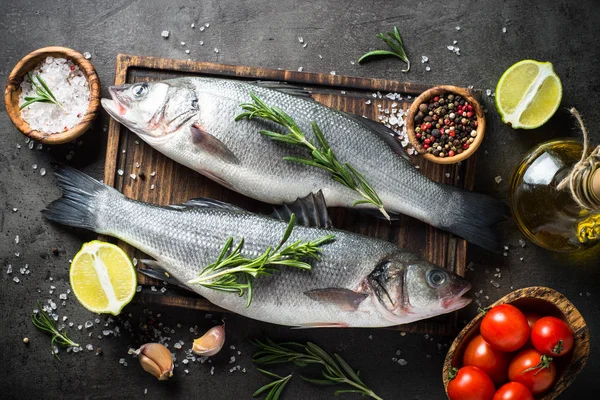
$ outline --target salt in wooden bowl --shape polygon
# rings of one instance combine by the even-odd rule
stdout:
[[[451,85],[434,87],[421,93],[413,102],[409,108],[406,120],[406,129],[408,138],[413,148],[427,160],[439,164],[453,164],[466,159],[476,152],[482,141],[485,133],[486,123],[484,111],[480,104],[467,89]],[[416,137],[415,126],[414,119],[418,112],[419,105],[427,102],[430,98],[446,93],[451,93],[463,97],[466,101],[472,105],[478,122],[477,131],[477,135],[467,150],[464,151],[451,157],[440,157],[428,152]]]
[[[19,61],[10,74],[6,86],[4,96],[7,112],[14,125],[26,136],[36,141],[46,144],[60,144],[74,140],[88,130],[99,111],[101,93],[100,82],[94,67],[83,55],[76,51],[65,47],[52,46],[39,49],[32,52]],[[46,133],[35,130],[22,118],[19,106],[19,97],[21,93],[21,84],[27,73],[31,71],[47,57],[70,59],[86,76],[90,91],[89,104],[84,115],[77,125],[66,131],[54,133]]]
[[[558,397],[573,381],[586,364],[590,352],[589,333],[585,320],[572,303],[560,293],[550,288],[544,287],[530,287],[516,290],[501,298],[490,307],[507,303],[513,305],[525,312],[533,312],[542,316],[553,316],[561,319],[568,323],[574,335],[574,345],[570,354],[560,357],[554,357],[557,373],[556,380],[551,388],[546,392],[533,396],[537,400],[552,400]],[[452,344],[446,356],[443,368],[443,383],[447,394],[449,380],[448,375],[452,367],[461,368],[463,355],[468,344],[479,332],[480,324],[484,316],[481,312],[461,331]]]

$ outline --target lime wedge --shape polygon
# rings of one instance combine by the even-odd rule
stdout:
[[[129,258],[124,251],[114,244],[98,241],[93,241],[84,244],[79,252],[75,256],[70,267],[70,281],[73,292],[80,303],[87,309],[96,313],[110,313],[117,316],[124,306],[130,302],[136,292],[137,282],[135,270]]]
[[[553,66],[550,62],[540,62],[533,60],[522,60],[509,67],[504,73],[496,86],[495,99],[497,111],[501,115],[503,122],[515,128],[528,129],[538,128],[549,120],[559,107],[562,97],[562,86],[559,78],[554,71]]]

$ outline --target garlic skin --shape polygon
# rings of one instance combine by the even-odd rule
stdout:
[[[143,345],[137,350],[130,350],[129,353],[137,354],[143,369],[154,376],[159,380],[166,380],[173,376],[173,371],[174,365],[171,353],[166,347],[158,343],[149,343]]]
[[[200,356],[207,357],[212,356],[218,353],[222,348],[225,342],[225,324],[216,326],[207,331],[203,336],[194,340],[192,350],[193,353]]]

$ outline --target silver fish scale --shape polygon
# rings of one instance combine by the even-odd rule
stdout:
[[[374,188],[388,211],[410,215],[437,226],[444,225],[446,201],[440,204],[439,199],[450,199],[449,189],[430,180],[414,168],[410,163],[399,156],[376,134],[342,113],[334,111],[314,101],[243,82],[202,78],[181,78],[196,86],[200,110],[197,118],[193,118],[189,123],[199,122],[205,130],[225,144],[239,160],[239,164],[226,164],[201,149],[191,145],[189,125],[182,127],[175,138],[156,148],[177,161],[202,173],[207,172],[220,178],[235,190],[257,199],[271,203],[290,202],[301,196],[322,189],[328,206],[350,206],[361,197],[355,192],[332,180],[327,172],[288,161],[282,159],[286,156],[308,157],[308,152],[283,143],[273,143],[272,139],[259,135],[258,130],[265,129],[281,132],[281,128],[276,124],[259,120],[242,120],[235,123],[234,119],[242,110],[239,103],[251,101],[248,93],[253,92],[268,104],[277,106],[288,112],[311,141],[315,141],[310,122],[317,121],[340,162],[349,162],[361,173]],[[431,213],[434,203],[439,212]]]
[[[263,253],[268,246],[276,246],[284,233],[287,223],[272,218],[243,211],[201,207],[189,207],[182,209],[163,207],[132,201],[112,191],[100,198],[97,208],[98,231],[122,239],[153,257],[174,277],[184,283],[197,277],[201,268],[215,261],[227,239],[232,236],[236,245],[240,237],[244,238],[243,255],[255,257]],[[336,239],[330,243],[322,246],[321,261],[311,261],[312,272],[283,267],[280,273],[255,280],[252,307],[246,308],[246,299],[231,293],[225,293],[195,285],[189,287],[219,306],[249,317],[285,325],[308,324],[321,321],[337,321],[344,312],[339,306],[321,303],[310,299],[303,293],[308,290],[326,288],[341,288],[357,290],[364,278],[370,274],[380,260],[398,250],[390,243],[341,231],[296,226],[288,242],[299,240],[311,240],[334,233]],[[369,302],[365,302],[362,310],[341,319],[353,321],[358,325],[381,326],[389,323]]]

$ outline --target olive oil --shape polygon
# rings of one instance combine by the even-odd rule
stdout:
[[[534,243],[549,250],[566,252],[590,247],[600,242],[600,202],[595,209],[587,210],[581,207],[572,197],[569,189],[560,191],[557,187],[562,180],[569,175],[573,167],[581,159],[583,147],[578,141],[567,139],[547,141],[535,147],[526,155],[513,174],[510,186],[510,207],[520,229]],[[600,176],[600,168],[590,173],[590,179],[582,184],[600,200],[599,186]]]

